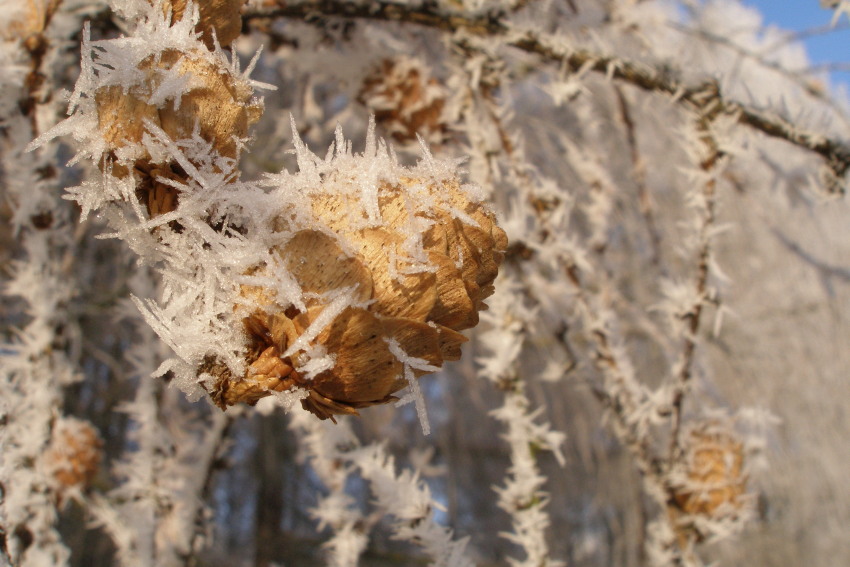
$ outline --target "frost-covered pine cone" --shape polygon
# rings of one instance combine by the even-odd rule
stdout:
[[[127,164],[131,162],[141,181],[138,193],[152,216],[175,210],[178,192],[158,179],[185,180],[185,173],[165,155],[150,155],[142,142],[145,136],[149,136],[147,123],[161,128],[173,140],[187,139],[195,133],[208,142],[218,155],[233,159],[237,157],[239,140],[247,137],[249,128],[262,115],[262,103],[252,97],[253,91],[247,82],[232,74],[220,58],[203,49],[184,51],[171,49],[146,57],[136,66],[142,77],[132,89],[120,84],[102,86],[95,93],[98,125],[109,153],[114,158],[113,173],[121,177],[128,173]],[[179,95],[166,99],[166,105],[155,99],[167,91],[165,84],[176,81],[186,83]]]
[[[747,476],[745,472],[745,458],[744,445],[730,429],[713,422],[694,424],[686,438],[684,459],[674,476],[676,483],[672,488],[672,501],[667,509],[682,544],[692,537],[701,540],[704,536],[702,528],[716,522],[746,514],[751,503],[746,493]]]
[[[373,194],[341,175],[308,194],[310,223],[287,213],[274,218],[273,229],[284,241],[273,249],[306,298],[302,308],[276,304],[273,290],[246,286],[242,292],[262,307],[244,319],[251,344],[248,372],[237,380],[222,365],[208,364],[204,371],[218,376],[210,395],[221,408],[241,402],[253,403],[270,393],[296,387],[306,389],[309,395],[301,404],[322,419],[338,414],[356,414],[359,408],[395,400],[393,394],[407,385],[406,370],[417,376],[438,369],[445,361],[458,360],[465,337],[458,332],[476,325],[484,299],[490,295],[508,241],[488,208],[455,178],[399,177],[395,182],[381,181]],[[268,276],[267,268],[259,267],[256,275]]]
[[[132,150],[138,166],[147,161],[157,163],[157,157],[147,152],[139,152],[144,135],[148,132],[144,119],[163,129],[174,141],[191,137],[196,126],[201,137],[209,142],[222,156],[236,158],[237,138],[247,138],[248,127],[259,119],[263,107],[252,97],[253,91],[247,83],[232,76],[221,60],[202,50],[187,51],[167,50],[150,56],[139,62],[137,69],[142,78],[135,86],[129,89],[121,84],[103,86],[95,92],[99,126],[109,151],[114,152],[119,160]],[[166,91],[166,82],[181,82],[182,89],[177,96],[167,96],[167,104],[154,100]]]
[[[429,70],[421,61],[407,57],[400,56],[392,59],[384,59],[380,64],[364,81],[358,96],[359,100],[369,108],[382,128],[398,142],[416,142],[418,136],[422,136],[430,143],[441,143],[447,127],[444,111],[447,95],[446,88],[435,78],[430,76]]]
[[[66,491],[84,489],[89,485],[97,473],[101,461],[103,444],[99,432],[90,422],[70,417],[64,417],[57,420],[52,432],[52,436],[49,446],[42,456],[42,461],[48,473],[60,501]]]
[[[190,174],[161,143],[165,138],[180,143],[187,161],[194,166],[210,162],[218,172],[232,169],[247,138],[249,127],[259,119],[263,110],[262,100],[254,96],[255,83],[239,70],[238,58],[229,56],[210,41],[214,34],[220,45],[225,46],[236,37],[241,26],[242,0],[218,0],[191,4],[181,0],[161,1],[134,24],[139,28],[133,36],[91,42],[89,27],[84,28],[82,54],[85,62],[69,105],[70,117],[40,137],[35,144],[42,144],[56,136],[72,135],[79,143],[77,159],[84,156],[93,159],[106,175],[122,181],[133,179],[135,196],[147,209],[151,217],[175,210],[179,196],[178,186],[187,182]],[[120,190],[108,196],[86,191],[90,200],[83,204],[84,211],[112,200],[127,200]]]

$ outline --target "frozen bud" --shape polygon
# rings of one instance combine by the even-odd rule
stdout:
[[[686,439],[684,459],[676,476],[676,483],[672,488],[672,500],[669,512],[674,521],[680,539],[685,540],[691,534],[700,539],[699,526],[701,520],[719,520],[740,516],[749,502],[745,495],[747,478],[744,472],[744,446],[734,433],[712,422],[698,426],[691,430]]]
[[[199,0],[193,3],[198,7],[200,19],[195,29],[203,34],[203,39],[208,48],[213,49],[214,45],[213,38],[213,33],[221,47],[228,47],[241,33],[242,21],[240,12],[247,0]],[[172,21],[181,20],[184,16],[189,0],[163,0],[162,5],[164,13],[171,9]]]
[[[359,94],[359,100],[373,112],[378,123],[398,142],[415,142],[417,133],[433,144],[441,142],[446,129],[446,124],[443,112],[447,94],[443,85],[435,78],[429,76],[428,70],[420,61],[404,57],[400,57],[393,59],[386,59],[365,79]]]
[[[98,470],[101,459],[101,450],[103,443],[97,430],[90,422],[73,418],[65,417],[57,420],[53,429],[50,444],[41,458],[48,474],[52,480],[60,500],[65,492],[75,489],[82,490],[90,484]]]
[[[310,226],[284,212],[272,224],[283,242],[272,250],[303,292],[304,310],[278,304],[273,290],[246,286],[243,295],[263,307],[246,319],[246,329],[251,339],[248,373],[239,378],[220,372],[210,394],[221,408],[240,402],[253,403],[269,391],[300,387],[310,394],[301,404],[324,420],[336,414],[356,414],[358,408],[396,400],[393,394],[406,386],[405,365],[418,376],[440,367],[444,361],[458,360],[465,337],[458,332],[476,325],[484,299],[490,295],[508,241],[486,204],[472,198],[454,177],[440,181],[402,176],[396,183],[381,182],[374,194],[364,195],[355,181],[309,193]],[[259,267],[253,275],[274,276],[266,267]],[[278,359],[268,361],[270,352]]]

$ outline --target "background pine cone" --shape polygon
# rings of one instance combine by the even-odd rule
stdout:
[[[696,430],[691,433],[687,448],[687,484],[676,491],[675,499],[680,508],[687,514],[714,517],[721,508],[726,506],[736,509],[741,507],[740,497],[745,493],[746,478],[743,473],[744,456],[742,443],[731,435]]]
[[[744,513],[749,502],[746,496],[746,483],[744,445],[733,433],[714,423],[707,423],[693,428],[687,436],[684,464],[678,475],[680,482],[672,488],[672,500],[668,506],[668,513],[674,526],[681,545],[685,549],[689,540],[702,541],[706,534],[699,527],[706,521],[720,520]]]
[[[447,96],[446,88],[435,78],[430,76],[428,68],[420,61],[407,57],[397,57],[383,60],[364,81],[358,95],[358,100],[374,114],[376,120],[392,138],[399,142],[415,142],[419,133],[430,143],[440,143],[447,129],[446,121],[443,114]]]
[[[98,431],[90,422],[74,418],[66,417],[58,419],[54,427],[49,447],[42,456],[44,464],[53,482],[60,503],[67,490],[87,488],[97,473],[102,456],[102,441]]]

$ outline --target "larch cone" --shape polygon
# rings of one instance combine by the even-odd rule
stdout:
[[[273,230],[292,235],[274,251],[307,298],[303,310],[291,306],[281,310],[275,303],[273,290],[243,286],[243,295],[264,306],[243,320],[250,343],[246,375],[236,378],[222,365],[209,360],[203,370],[217,379],[209,391],[214,402],[222,408],[242,402],[252,404],[273,392],[299,387],[308,392],[301,405],[322,419],[358,413],[357,409],[396,400],[394,394],[406,386],[404,362],[390,351],[395,347],[427,368],[440,368],[445,361],[459,360],[464,336],[459,332],[478,324],[478,311],[486,308],[485,299],[494,292],[493,284],[507,245],[507,237],[486,205],[471,198],[456,178],[438,181],[402,177],[397,183],[382,182],[377,191],[377,208],[382,223],[364,222],[369,215],[356,193],[319,193],[309,197],[315,223],[308,229],[292,228],[290,215],[276,217]],[[309,340],[310,346],[297,342],[321,322],[321,331]],[[346,307],[332,311],[333,298],[345,293]],[[411,231],[411,221],[428,227],[422,232]],[[426,208],[412,203],[411,199],[430,201]],[[317,356],[328,368],[315,365]],[[256,268],[260,275],[269,269],[264,266]],[[417,377],[425,373],[421,368],[413,371]]]
[[[68,490],[83,490],[89,486],[98,471],[102,456],[103,442],[98,431],[90,422],[70,417],[64,417],[57,420],[53,429],[50,443],[41,458],[50,477],[60,503]]]
[[[694,427],[686,438],[683,473],[680,483],[672,487],[671,499],[667,510],[680,544],[684,550],[691,541],[702,541],[704,535],[700,528],[700,520],[720,520],[742,514],[750,502],[746,493],[745,454],[744,445],[733,433],[708,422]]]
[[[186,139],[197,133],[220,156],[233,159],[238,157],[238,140],[248,137],[248,128],[262,116],[262,103],[253,97],[253,90],[247,81],[233,75],[222,61],[202,48],[188,52],[170,49],[140,61],[138,68],[144,78],[131,88],[117,85],[100,87],[95,93],[98,116],[98,125],[109,155],[113,158],[112,173],[121,178],[134,171],[139,177],[138,196],[153,217],[176,209],[178,197],[177,189],[159,179],[185,180],[186,176],[178,164],[151,156],[144,148],[142,141],[147,131],[146,120],[160,128],[173,140]],[[153,101],[154,95],[166,80],[174,80],[176,75],[187,83],[178,100]]]
[[[393,59],[384,59],[371,74],[366,77],[358,94],[358,100],[373,112],[378,123],[397,141],[403,143],[416,142],[419,134],[432,143],[439,143],[444,137],[448,128],[444,111],[448,94],[446,87],[435,78],[430,76],[428,68],[421,61],[407,57],[398,57]]]

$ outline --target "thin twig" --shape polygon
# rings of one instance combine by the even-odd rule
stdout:
[[[624,125],[632,163],[633,178],[637,188],[639,209],[643,217],[650,240],[651,254],[650,263],[663,269],[661,262],[661,236],[655,221],[651,196],[646,183],[646,168],[639,151],[635,126],[626,97],[620,87],[615,87],[614,91],[616,95],[620,117]]]
[[[271,10],[250,10],[243,14],[243,20],[246,24],[258,19],[279,18],[291,19],[314,23],[330,17],[371,20],[415,24],[450,32],[462,30],[479,35],[498,35],[507,32],[507,28],[497,19],[490,15],[471,18],[454,13],[438,10],[436,4],[424,4],[411,8],[399,4],[383,1],[368,2],[360,4],[336,0],[320,0],[315,2],[287,3]]]
[[[681,451],[679,436],[682,420],[682,410],[687,390],[693,374],[693,365],[697,342],[697,336],[706,299],[708,295],[708,282],[711,260],[711,231],[715,224],[716,190],[716,179],[711,173],[723,155],[710,132],[712,115],[699,117],[697,128],[702,142],[708,151],[699,164],[700,168],[710,176],[703,186],[702,192],[704,207],[698,230],[699,248],[697,255],[696,274],[694,284],[696,301],[683,316],[687,321],[677,372],[675,376],[671,402],[672,408],[669,459],[671,466],[678,457]]]

